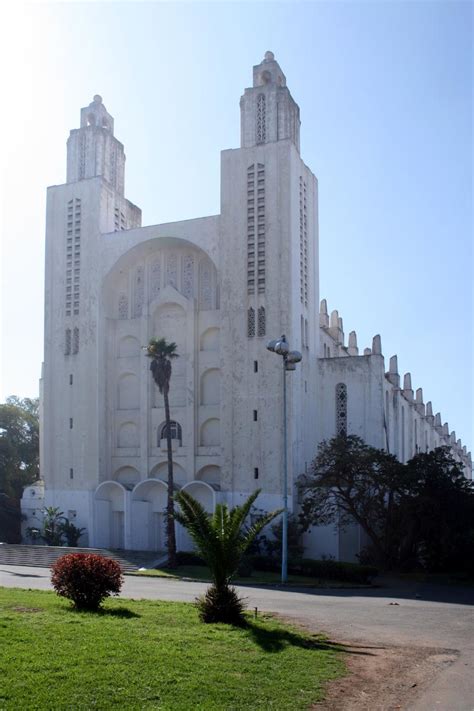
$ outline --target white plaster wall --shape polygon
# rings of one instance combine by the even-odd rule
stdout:
[[[383,412],[384,406],[383,393],[384,371],[384,363],[383,356],[372,355],[370,356],[356,356],[344,358],[335,358],[323,359],[319,361],[320,376],[320,389],[319,393],[322,417],[318,420],[318,441],[329,439],[336,435],[336,385],[341,382],[347,385],[347,433],[360,436],[367,443],[380,448],[384,447]]]

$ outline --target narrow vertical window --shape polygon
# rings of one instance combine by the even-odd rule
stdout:
[[[247,293],[265,293],[265,164],[258,163],[257,165],[253,164],[247,168]]]
[[[266,332],[266,318],[265,309],[262,305],[258,310],[258,321],[257,334],[260,338],[261,337],[265,336]]]
[[[79,328],[75,326],[73,333],[73,354],[77,354],[79,350]]]
[[[126,293],[121,293],[119,297],[118,306],[118,318],[122,320],[128,319],[128,299]]]
[[[255,360],[254,363],[254,373],[257,373],[258,371],[258,361]]]
[[[257,98],[256,130],[256,140],[257,144],[266,142],[266,100],[264,94],[259,94]]]
[[[73,467],[72,469],[71,467],[69,473],[70,479],[73,479],[74,475]]]
[[[385,394],[385,401],[384,424],[386,438],[387,451],[390,452],[390,425],[389,402],[389,395],[388,390]]]
[[[308,248],[307,225],[308,221],[307,212],[307,186],[301,175],[299,181],[299,220],[300,242],[300,301],[306,306],[308,306]]]
[[[259,471],[258,467],[255,467],[254,470],[254,479],[258,479],[259,477]]]
[[[66,355],[70,355],[71,353],[71,345],[72,341],[71,334],[71,329],[66,329],[65,333],[65,337],[64,354]]]
[[[251,306],[248,310],[248,321],[247,325],[248,337],[250,338],[255,336],[255,312],[254,310]]]
[[[336,386],[336,391],[335,395],[336,399],[336,436],[347,436],[347,386],[343,383],[338,383]]]
[[[255,165],[253,164],[247,168],[247,288],[248,294],[255,294],[255,278],[256,242],[256,229],[255,202],[257,191],[255,181]]]
[[[403,406],[402,405],[401,412],[401,460],[403,464],[405,461],[405,410]]]
[[[133,317],[141,317],[144,301],[144,290],[145,286],[144,277],[144,269],[141,265],[136,268],[134,279],[133,309]],[[169,283],[175,286],[175,283],[172,282],[170,277]],[[172,262],[172,258],[176,255],[170,255],[170,259]]]
[[[69,376],[69,384],[72,385],[73,383],[73,376],[71,373]]]
[[[258,415],[257,410],[253,410],[253,421],[257,421],[258,419]]]
[[[69,428],[72,429],[73,429],[73,418],[69,418]]]

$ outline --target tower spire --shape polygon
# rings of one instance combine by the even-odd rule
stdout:
[[[100,176],[107,180],[120,195],[124,195],[124,177],[125,157],[123,144],[114,137],[114,119],[107,111],[100,95],[96,94],[89,105],[81,109],[80,122],[80,128],[71,130],[67,145],[67,182],[69,183]]]
[[[253,87],[246,88],[241,100],[241,147],[246,148],[277,141],[289,139],[294,143],[298,151],[300,143],[300,127],[299,108],[293,99],[286,85],[286,78],[272,51],[267,51],[261,63],[253,67]]]

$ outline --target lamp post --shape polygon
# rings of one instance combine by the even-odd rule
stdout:
[[[302,360],[302,354],[298,351],[290,351],[285,335],[282,335],[280,339],[275,339],[268,342],[267,347],[268,350],[282,356],[283,368],[283,455],[284,459],[283,476],[283,511],[282,544],[281,581],[283,583],[287,582],[288,558],[288,496],[287,492],[288,486],[287,445],[287,405],[286,382],[286,372],[296,370],[296,364]]]

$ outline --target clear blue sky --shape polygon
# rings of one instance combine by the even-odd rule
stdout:
[[[302,157],[318,177],[320,189],[320,292],[343,318],[346,332],[356,329],[361,347],[370,345],[373,334],[380,333],[388,368],[388,357],[397,352],[401,374],[411,370],[414,388],[422,386],[427,399],[471,449],[472,435],[472,4],[467,2],[165,3],[109,3],[55,4],[3,10],[2,66],[7,69],[2,122],[8,137],[4,155],[3,220],[2,394],[37,395],[42,349],[45,186],[65,181],[65,143],[70,129],[79,126],[79,111],[98,92],[115,119],[115,133],[127,149],[126,195],[143,209],[144,225],[219,213],[219,150],[239,146],[239,97],[251,82],[251,69],[272,49],[286,74],[288,85],[302,112]]]

